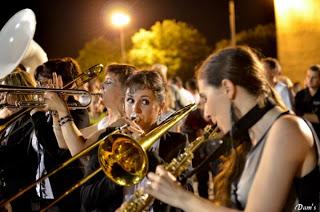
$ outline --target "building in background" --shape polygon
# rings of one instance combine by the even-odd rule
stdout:
[[[278,57],[283,68],[283,73],[291,78],[294,82],[298,81],[303,84],[306,71],[312,64],[320,63],[320,17],[319,12],[320,4],[319,0],[274,0],[276,24],[277,37]]]

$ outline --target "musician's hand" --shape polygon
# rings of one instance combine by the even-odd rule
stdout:
[[[15,111],[12,110],[12,109],[4,107],[4,109],[3,107],[0,111],[0,119],[4,119],[8,117],[14,113]]]
[[[134,122],[136,121],[126,118],[122,118],[120,119],[119,119],[110,125],[110,127],[117,127],[115,128],[123,127],[123,128],[121,131],[121,133],[129,135],[135,139],[138,138],[145,133],[140,127],[139,125]],[[124,127],[122,126],[126,126]]]
[[[122,204],[119,208],[114,211],[116,212],[122,212],[125,208],[127,204],[127,202],[126,202],[122,203]]]
[[[56,111],[60,114],[61,113],[68,113],[68,110],[67,105],[63,99],[57,94],[54,92],[45,92],[44,97],[46,106],[45,107],[46,110]]]
[[[135,122],[137,120],[133,120],[126,118],[126,122],[128,123],[128,127],[125,129],[127,132],[127,134],[129,134],[135,139],[139,138],[140,137],[145,133],[144,130],[142,130],[140,126]]]
[[[151,172],[147,174],[149,180],[146,187],[144,188],[146,192],[150,194],[156,198],[166,203],[175,207],[181,208],[185,197],[184,193],[188,192],[182,188],[176,180],[176,178],[170,173],[163,168],[163,166],[157,166],[156,170],[156,174]]]
[[[47,88],[53,88],[62,89],[63,87],[63,83],[61,75],[57,75],[55,71],[54,73],[53,71],[52,78],[51,80],[50,78],[45,86]]]

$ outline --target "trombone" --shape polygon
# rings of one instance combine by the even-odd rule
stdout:
[[[81,86],[85,83],[98,76],[103,70],[103,64],[98,64],[93,66],[81,74],[72,81],[65,85],[63,89],[57,89],[37,88],[21,87],[4,85],[0,85],[0,93],[6,93],[6,95],[25,95],[30,96],[32,100],[28,100],[16,101],[12,103],[7,103],[6,101],[0,106],[4,107],[19,108],[23,108],[10,116],[0,120],[0,135],[2,135],[9,126],[24,115],[29,112],[35,107],[45,107],[44,101],[43,94],[49,91],[56,92],[60,94],[64,94],[71,95],[75,94],[78,95],[84,95],[86,100],[85,105],[73,104],[68,105],[73,108],[86,108],[90,104],[91,100],[91,94],[85,90],[81,90],[65,89],[76,83],[77,87]]]
[[[186,116],[197,107],[196,104],[191,104],[177,111],[150,132],[146,134],[138,140],[136,140],[127,135],[120,134],[121,130],[126,127],[126,125],[117,129],[103,138],[77,154],[62,164],[57,168],[28,186],[22,189],[16,194],[0,202],[0,207],[16,199],[42,181],[46,178],[51,176],[70,164],[71,163],[89,152],[99,145],[98,156],[100,167],[74,185],[41,211],[45,211],[89,180],[102,170],[110,180],[118,184],[124,186],[128,186],[136,184],[144,178],[148,170],[148,157],[146,151],[167,131]]]

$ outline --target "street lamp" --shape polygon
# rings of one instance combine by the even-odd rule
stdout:
[[[119,28],[120,32],[120,40],[121,58],[121,62],[123,62],[123,64],[126,60],[125,49],[124,29],[122,28],[127,25],[130,21],[130,19],[129,15],[123,12],[114,12],[111,17],[111,21],[113,25]]]
[[[236,34],[235,17],[235,9],[234,0],[229,0],[229,23],[230,27],[231,41],[231,46],[236,46]]]

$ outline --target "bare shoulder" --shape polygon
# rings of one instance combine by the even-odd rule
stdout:
[[[294,138],[298,136],[297,138],[301,139],[306,138],[304,139],[313,141],[312,131],[311,130],[307,123],[301,118],[293,115],[285,115],[276,120],[275,122],[271,129],[271,133],[273,131],[277,132],[278,135],[279,133],[279,137],[284,136],[289,136],[289,138]],[[298,139],[293,139],[296,140]],[[312,141],[311,144],[313,143]]]
[[[302,119],[296,116],[292,115],[285,115],[277,119],[270,130],[268,137],[268,145],[277,148],[281,151],[282,150],[291,151],[293,154],[303,155],[311,148],[313,148],[314,143],[313,138],[312,132],[307,123]]]

